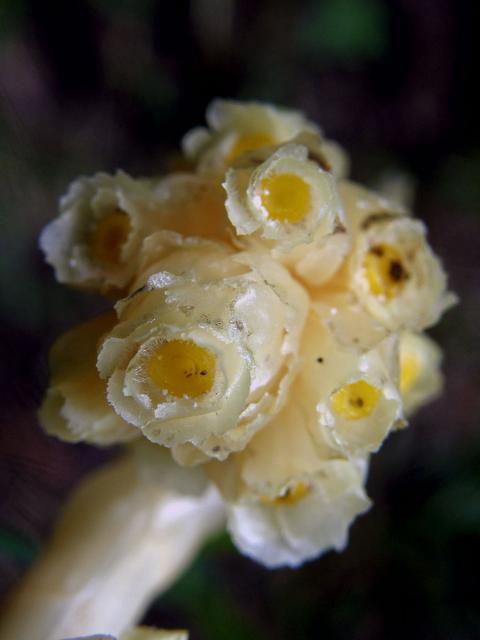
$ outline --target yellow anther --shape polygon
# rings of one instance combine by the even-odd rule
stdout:
[[[234,161],[238,157],[247,151],[251,151],[260,147],[274,144],[274,139],[270,136],[266,134],[253,134],[247,135],[239,136],[232,146],[227,158],[227,162],[230,163]]]
[[[400,390],[401,394],[406,394],[411,389],[419,375],[420,371],[420,367],[418,359],[414,354],[400,351]]]
[[[311,488],[308,484],[301,481],[289,487],[281,494],[275,497],[263,496],[260,497],[260,501],[267,506],[282,506],[295,504],[301,500],[310,492]]]
[[[381,393],[379,389],[363,380],[346,385],[331,395],[330,401],[333,411],[340,416],[348,420],[359,420],[369,417],[375,409],[378,403]]]
[[[124,211],[117,209],[103,218],[98,223],[94,229],[91,238],[91,249],[92,257],[96,262],[114,266],[120,264],[122,248],[130,233],[131,229],[131,225],[129,217]]]
[[[190,397],[197,397],[210,391],[214,383],[216,368],[216,360],[214,355],[208,350],[189,340],[174,340],[164,343],[157,348],[151,356],[147,366],[148,375],[157,386],[174,396],[179,397],[186,395]]]
[[[409,276],[408,272],[405,268],[401,254],[397,249],[387,244],[379,244],[371,247],[367,253],[364,264],[366,271],[366,276],[371,292],[375,295],[382,295],[389,299],[395,296],[400,292]]]
[[[311,207],[311,192],[309,184],[299,176],[295,174],[278,174],[264,178],[261,182],[261,202],[268,214],[269,218],[282,222],[297,223],[301,221],[307,214]]]

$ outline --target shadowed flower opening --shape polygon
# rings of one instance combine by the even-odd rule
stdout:
[[[330,400],[333,411],[340,416],[348,420],[358,420],[367,418],[372,414],[376,407],[380,398],[381,393],[379,389],[363,380],[346,385],[342,387],[332,395]]]
[[[233,144],[227,158],[227,162],[231,163],[238,157],[244,153],[254,150],[263,146],[272,145],[275,143],[273,137],[266,134],[262,134],[258,134],[244,135],[239,137]]]
[[[91,249],[94,260],[99,263],[116,266],[121,262],[122,249],[131,231],[131,225],[129,217],[125,212],[118,208],[111,213],[102,218],[95,227],[92,233],[91,240]]]
[[[261,183],[261,199],[262,205],[267,212],[270,218],[281,222],[296,223],[300,222],[307,214],[311,207],[311,191],[309,185],[301,178],[297,175],[293,174],[280,174],[264,178]]]
[[[307,496],[311,489],[309,485],[301,481],[286,488],[282,493],[275,497],[265,496],[261,496],[260,501],[267,506],[285,506],[294,505]]]
[[[410,276],[404,266],[400,252],[395,248],[387,244],[379,244],[370,248],[367,254],[365,261],[366,276],[372,294],[384,296],[388,299],[395,297],[401,290]]]
[[[216,369],[216,360],[214,355],[208,350],[188,340],[172,340],[161,345],[155,350],[150,358],[147,369],[151,379],[159,388],[164,389],[170,394],[177,397],[189,396],[194,398],[209,392],[212,388],[214,382]]]

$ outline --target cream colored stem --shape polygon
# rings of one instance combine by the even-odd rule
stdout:
[[[212,489],[199,498],[173,496],[154,484],[147,484],[139,478],[131,459],[122,459],[111,464],[90,476],[82,483],[67,504],[48,546],[7,602],[0,624],[0,640],[58,640],[62,638],[103,632],[118,635],[137,621],[153,597],[168,587],[191,560],[201,544],[210,533],[223,525],[223,505]]]

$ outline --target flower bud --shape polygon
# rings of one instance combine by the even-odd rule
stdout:
[[[410,415],[439,395],[443,386],[443,377],[441,371],[441,362],[442,356],[441,351],[437,344],[426,335],[404,331],[400,337],[399,353],[400,359],[400,389],[406,413]]]

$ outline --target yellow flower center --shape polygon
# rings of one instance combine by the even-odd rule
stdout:
[[[253,134],[249,135],[239,136],[232,146],[227,158],[227,162],[230,163],[234,161],[238,157],[247,151],[251,151],[260,147],[274,144],[274,141],[272,137],[266,134]]]
[[[359,420],[369,417],[375,409],[378,403],[381,393],[379,389],[363,380],[343,386],[331,396],[330,401],[333,411],[340,416],[348,420]]]
[[[216,358],[210,351],[189,340],[173,340],[164,343],[157,348],[151,356],[147,366],[147,373],[156,385],[170,394],[179,397],[186,395],[190,397],[197,397],[210,391],[214,382],[216,367]]]
[[[387,244],[379,244],[370,248],[366,256],[364,265],[366,270],[366,276],[371,292],[375,295],[381,295],[391,299],[399,293],[408,279],[409,275],[404,266],[401,254],[397,249]]]
[[[131,229],[131,225],[129,217],[124,211],[118,209],[102,218],[96,226],[92,234],[91,241],[91,250],[93,258],[96,262],[114,266],[120,264],[122,248],[130,233]]]
[[[406,394],[413,386],[420,372],[420,366],[417,358],[411,353],[407,353],[400,351],[400,391],[402,395]]]
[[[297,175],[293,174],[279,174],[264,178],[261,182],[261,202],[271,219],[280,221],[281,222],[296,223],[302,220],[307,214],[311,207],[311,198],[310,187],[307,182]]]
[[[293,505],[301,500],[310,492],[311,488],[308,484],[301,481],[289,487],[280,495],[274,497],[264,496],[260,496],[260,501],[267,506],[278,506]]]

